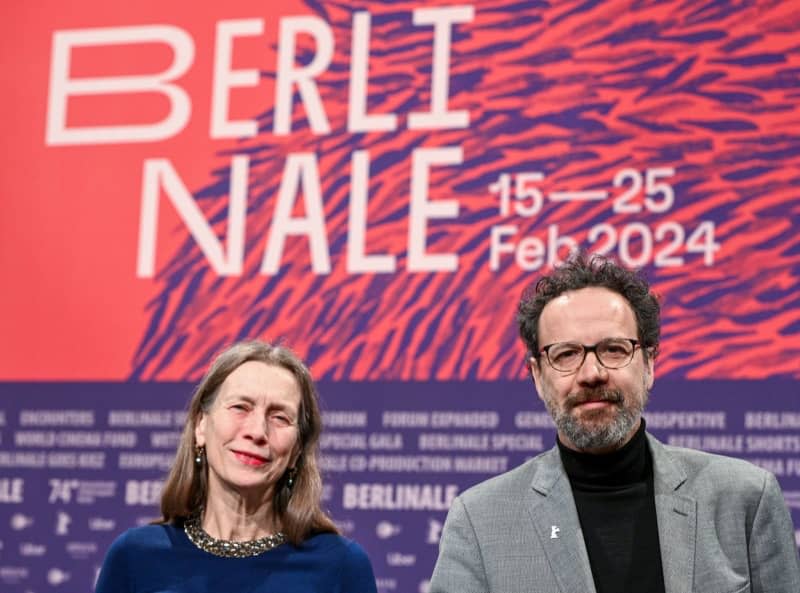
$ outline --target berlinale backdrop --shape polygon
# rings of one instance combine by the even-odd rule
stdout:
[[[552,446],[555,432],[526,375],[513,315],[522,288],[578,246],[644,269],[663,300],[663,346],[647,419],[650,430],[667,442],[742,457],[775,472],[800,529],[800,8],[795,2],[656,1],[334,1],[130,2],[43,0],[2,6],[2,177],[0,332],[0,590],[89,592],[109,542],[124,529],[152,519],[192,389],[216,352],[233,341],[250,337],[284,341],[306,359],[319,383],[325,411],[324,459],[325,503],[346,534],[362,543],[372,557],[381,593],[426,591],[447,506],[463,490]]]

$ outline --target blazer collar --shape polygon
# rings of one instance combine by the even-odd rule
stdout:
[[[596,593],[595,587],[570,484],[563,467],[557,447],[553,448],[538,458],[537,468],[530,487],[526,493],[528,510],[533,530],[537,535],[559,587],[561,593]]]
[[[533,529],[537,535],[562,593],[596,593],[595,587],[570,484],[563,467],[557,446],[538,457],[530,489],[526,492],[527,506]],[[655,502],[666,593],[678,593],[691,590],[693,584],[697,517],[696,500],[680,491],[688,477],[679,459],[648,432],[647,439],[653,459]]]
[[[688,477],[678,457],[651,435],[647,434],[648,441],[653,460],[655,501],[664,579],[666,593],[674,593],[692,590],[694,573],[697,527],[697,503],[695,498],[689,496],[685,487]]]

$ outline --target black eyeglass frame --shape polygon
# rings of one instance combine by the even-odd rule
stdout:
[[[558,372],[565,373],[573,373],[578,371],[583,365],[589,352],[593,352],[599,364],[604,368],[611,370],[617,370],[627,367],[633,360],[637,347],[642,347],[640,340],[629,338],[606,338],[592,345],[587,345],[574,342],[557,342],[549,344],[540,349],[538,353],[540,358],[543,353],[549,365],[549,366]],[[600,345],[614,340],[619,340],[631,343],[633,347],[629,359],[623,364],[619,366],[609,366],[603,362],[601,357],[596,350]],[[566,370],[560,369],[554,365],[550,358],[549,353],[550,348],[560,344],[574,344],[581,347],[583,354],[580,363],[575,366],[575,368]]]

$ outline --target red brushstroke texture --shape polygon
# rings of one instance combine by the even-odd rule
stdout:
[[[692,378],[759,378],[778,375],[800,377],[800,305],[798,301],[800,178],[798,11],[789,2],[743,6],[727,15],[702,20],[712,9],[693,3],[605,2],[583,13],[568,15],[579,3],[555,3],[547,8],[512,9],[499,2],[477,2],[474,21],[458,27],[451,54],[451,82],[472,75],[463,88],[451,83],[449,107],[469,110],[471,124],[466,130],[420,131],[406,129],[407,112],[427,108],[432,35],[430,27],[413,27],[410,13],[419,3],[363,4],[372,14],[370,85],[372,113],[399,113],[399,130],[353,137],[346,132],[351,18],[354,8],[325,4],[335,36],[335,64],[320,79],[320,92],[334,134],[318,136],[297,129],[306,119],[304,108],[295,103],[293,132],[286,140],[272,137],[269,115],[264,135],[241,143],[239,150],[252,149],[245,274],[240,278],[217,278],[190,239],[183,254],[175,253],[160,277],[164,287],[157,301],[166,311],[142,341],[132,376],[149,379],[196,378],[219,347],[247,336],[284,340],[310,361],[315,376],[341,380],[489,380],[522,376],[524,352],[516,334],[514,315],[518,295],[538,274],[522,271],[506,255],[498,272],[488,270],[489,229],[498,224],[518,224],[519,235],[545,238],[548,224],[586,245],[589,227],[605,221],[619,229],[634,221],[655,227],[667,220],[682,224],[689,234],[702,220],[713,220],[721,248],[708,268],[700,255],[679,251],[685,263],[680,268],[646,268],[655,288],[663,297],[664,340],[658,373]],[[318,157],[333,270],[323,277],[311,272],[306,239],[289,239],[278,280],[258,274],[286,154],[312,151]],[[459,270],[454,273],[409,273],[406,269],[411,148],[462,146],[465,164],[431,171],[431,199],[458,199],[459,219],[429,225],[429,253],[459,253]],[[349,275],[345,270],[351,153],[356,149],[368,150],[372,163],[398,150],[401,158],[369,179],[368,252],[397,255],[397,273]],[[610,189],[610,199],[594,203],[548,204],[535,218],[501,217],[487,185],[499,174],[543,170],[542,191]],[[640,171],[654,167],[675,167],[671,184],[682,189],[669,213],[613,213],[612,203],[624,188],[612,188],[614,173],[626,167]],[[734,61],[761,54],[778,54],[782,60],[742,66]],[[207,216],[225,209],[227,198],[202,201]],[[709,122],[737,120],[739,126],[723,131],[709,129]],[[634,31],[617,44],[602,41],[628,27]],[[734,40],[753,35],[754,41],[737,49],[724,49]],[[737,177],[737,171],[766,167],[751,177]],[[646,70],[633,70],[636,63],[659,61]],[[711,31],[707,40],[680,40]],[[224,238],[225,221],[215,229]],[[190,289],[195,273],[203,278]],[[654,243],[658,252],[668,241]]]

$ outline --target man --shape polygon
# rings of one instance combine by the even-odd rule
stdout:
[[[659,343],[659,304],[643,278],[603,258],[576,255],[525,293],[517,313],[521,335],[528,349],[530,371],[538,393],[557,426],[557,446],[515,469],[466,491],[453,502],[442,535],[439,554],[429,593],[800,593],[800,568],[791,519],[774,475],[743,461],[665,445],[646,433],[642,411],[653,383],[653,369]]]

